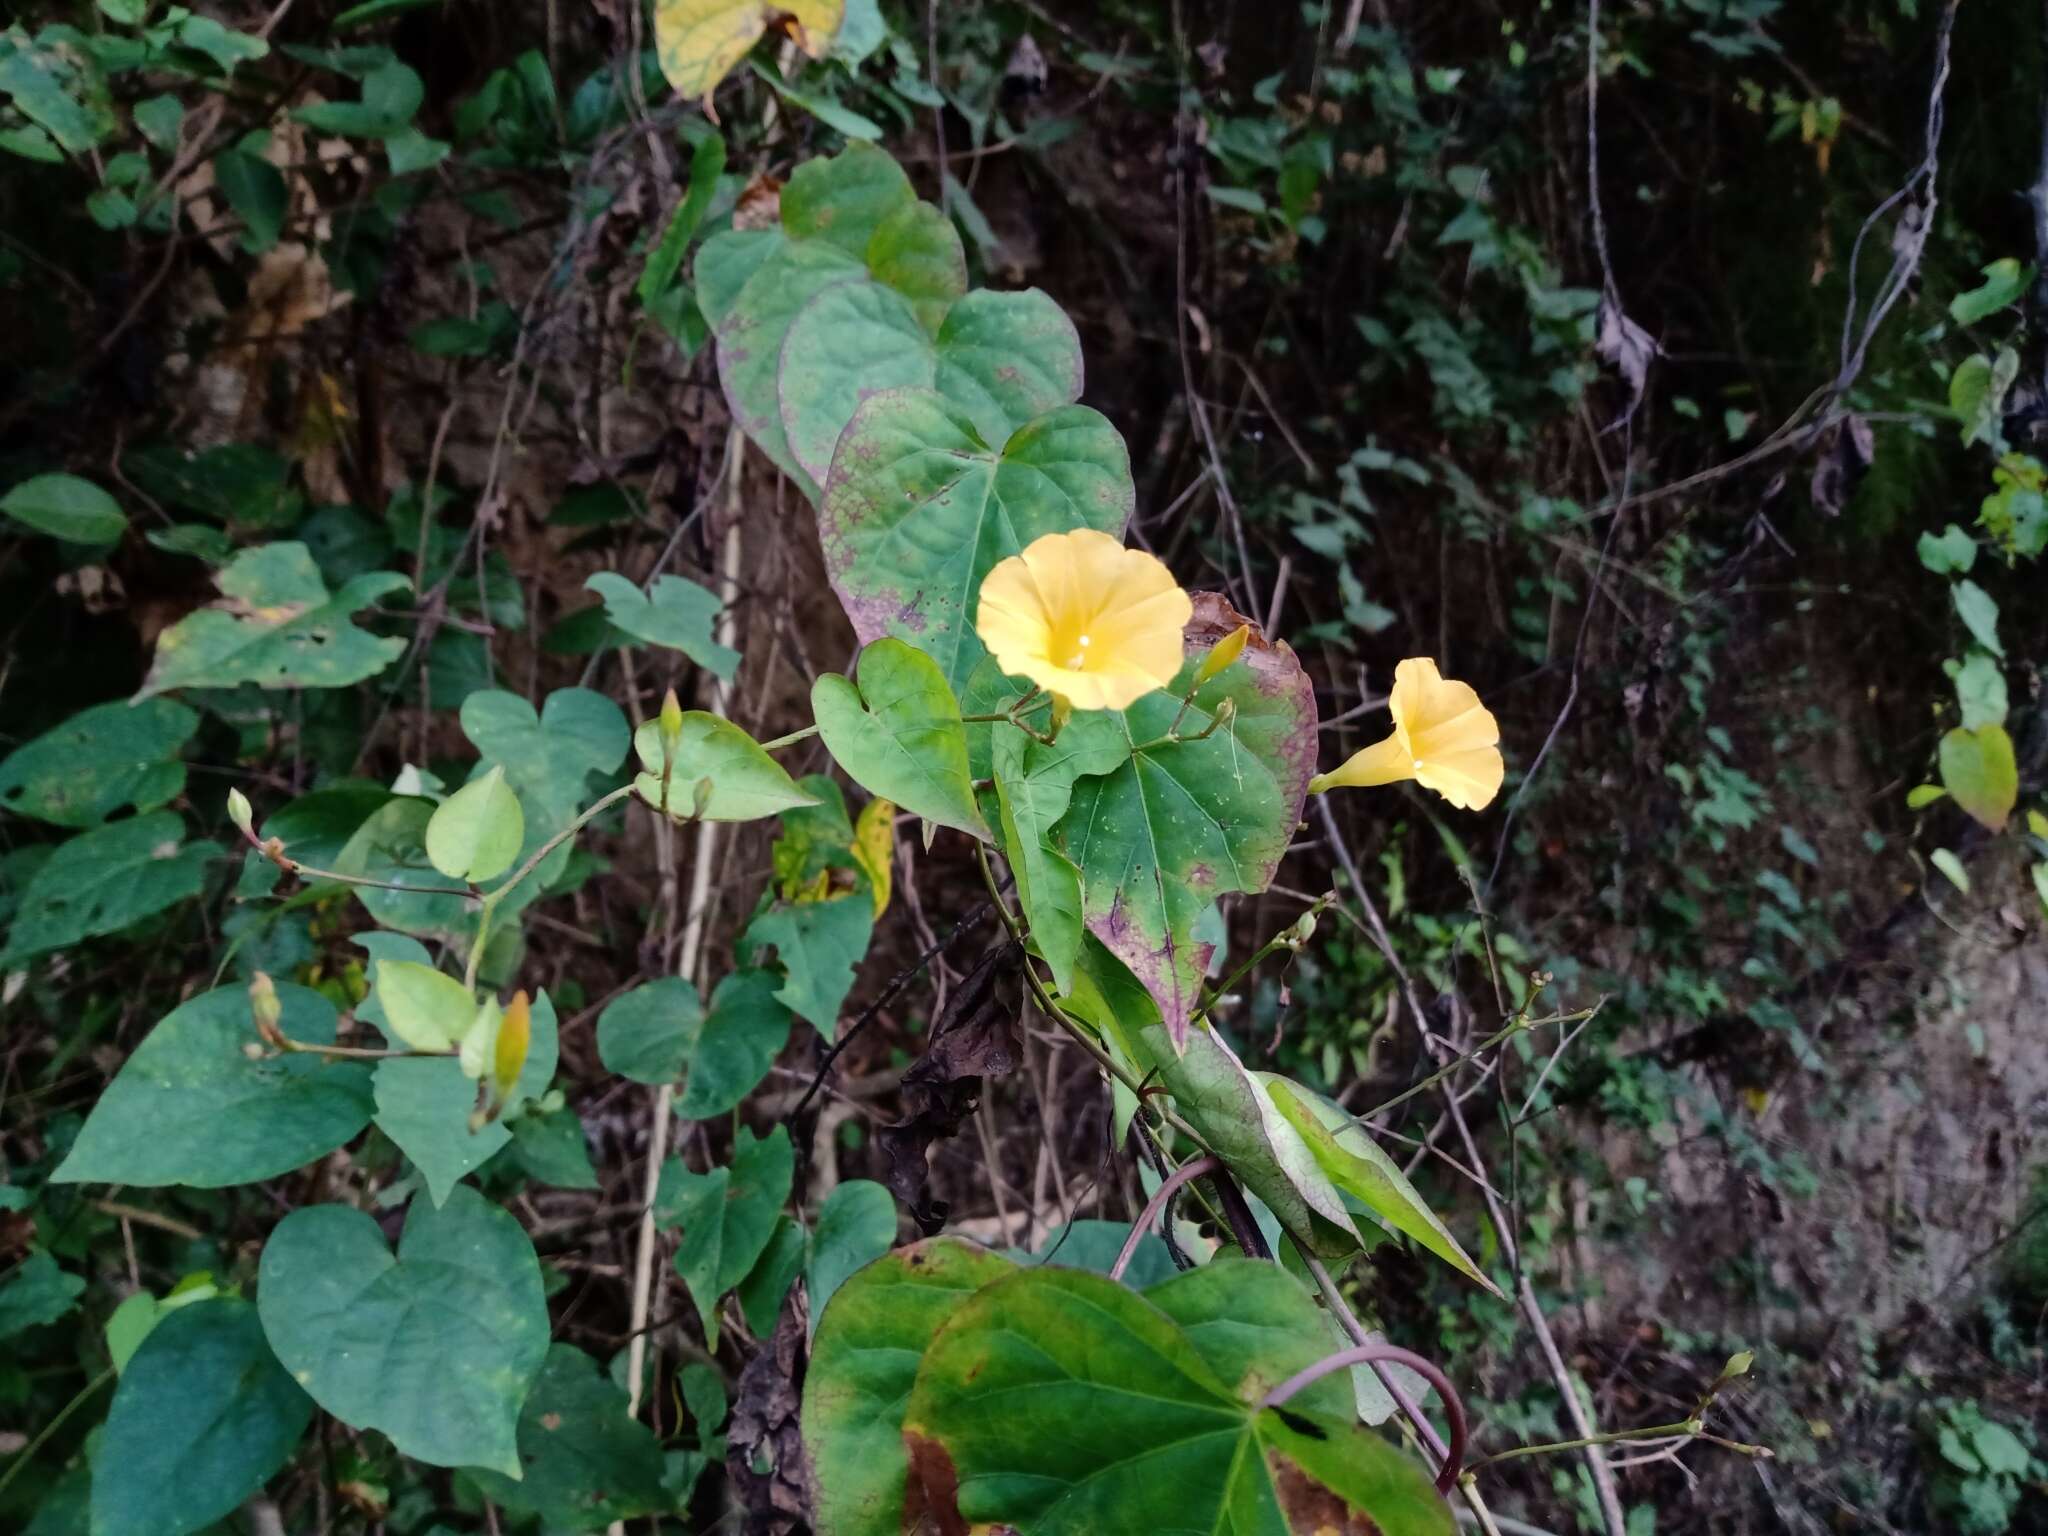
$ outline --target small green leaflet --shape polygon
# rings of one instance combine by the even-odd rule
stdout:
[[[813,797],[799,788],[780,765],[742,729],[707,711],[684,711],[681,736],[665,791],[662,780],[663,752],[658,721],[648,720],[635,732],[634,747],[644,770],[634,781],[639,798],[679,820],[746,821],[815,803]]]
[[[670,574],[656,577],[648,594],[616,572],[600,572],[590,577],[585,586],[604,600],[607,616],[615,627],[643,643],[679,650],[723,680],[730,681],[738,670],[739,654],[714,640],[713,627],[722,605],[716,595],[695,583]]]
[[[815,1231],[811,1234],[805,1274],[813,1336],[819,1319],[834,1295],[852,1274],[886,1254],[894,1244],[898,1223],[896,1202],[887,1188],[871,1180],[854,1179],[836,1185],[819,1209]]]
[[[424,963],[409,960],[380,958],[373,964],[373,989],[381,1015],[378,1022],[404,1045],[417,1051],[451,1051],[468,1031],[477,1013],[477,1000],[461,982]]]
[[[2032,265],[2022,265],[2016,258],[1999,258],[1981,269],[1986,281],[1976,288],[1959,293],[1950,301],[1949,312],[1955,323],[1961,326],[1974,325],[2012,304],[2023,294],[2034,273]]]
[[[435,868],[451,878],[479,885],[509,871],[521,848],[525,835],[524,815],[519,800],[506,783],[503,765],[493,765],[443,802],[430,818],[425,831],[426,851]]]
[[[697,1307],[706,1335],[715,1344],[718,1334],[717,1305],[720,1298],[746,1278],[773,1235],[792,1182],[795,1159],[786,1126],[777,1126],[766,1138],[758,1139],[745,1127],[739,1132],[730,1166],[695,1174],[678,1158],[663,1167],[654,1206],[656,1221],[664,1228],[682,1230],[674,1262]]]
[[[774,946],[786,979],[775,997],[813,1025],[829,1041],[836,1036],[839,1010],[854,982],[856,967],[866,954],[874,923],[873,898],[863,889],[820,901],[779,901],[751,921],[745,933],[749,942]]]
[[[0,1287],[0,1342],[10,1339],[29,1329],[59,1320],[72,1310],[86,1287],[83,1279],[62,1269],[48,1252],[34,1248]]]

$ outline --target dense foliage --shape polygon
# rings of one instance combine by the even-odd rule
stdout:
[[[1995,1533],[2038,1521],[2041,1055],[2020,1002],[2048,971],[2044,550],[2048,550],[2048,168],[2039,17],[1951,0],[1469,7],[928,6],[702,0],[488,7],[461,0],[186,6],[31,5],[0,34],[0,581],[10,602],[0,864],[0,1518],[35,1532],[763,1530],[1452,1530],[1734,1530],[1835,1518]]]

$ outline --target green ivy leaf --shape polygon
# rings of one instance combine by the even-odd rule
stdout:
[[[812,687],[812,706],[821,737],[839,766],[864,789],[921,817],[986,841],[991,835],[976,806],[968,765],[967,743],[958,705],[939,666],[928,656],[900,640],[885,636],[863,649],[857,665],[858,685],[839,675],[820,676]]]
[[[718,1335],[717,1305],[721,1297],[745,1280],[773,1235],[792,1181],[795,1160],[787,1128],[779,1125],[765,1138],[756,1138],[750,1129],[740,1129],[730,1165],[695,1174],[678,1157],[663,1167],[654,1204],[655,1218],[661,1227],[682,1229],[674,1262],[695,1303],[708,1340],[715,1346]]]
[[[185,770],[177,755],[198,728],[198,714],[178,702],[158,699],[135,704],[123,701],[86,708],[10,754],[0,765],[0,807],[64,827],[94,827],[124,805],[147,811],[168,802],[184,790]]]
[[[925,1351],[902,1431],[938,1522],[1010,1525],[1043,1536],[1073,1536],[1105,1529],[1307,1531],[1342,1525],[1400,1536],[1451,1536],[1450,1511],[1419,1466],[1347,1416],[1326,1418],[1295,1400],[1283,1413],[1244,1402],[1165,1313],[1122,1285],[1079,1270],[1028,1269],[988,1284],[957,1310]],[[1111,1423],[1116,1434],[1074,1433],[1074,1426]]]
[[[667,812],[678,820],[747,821],[816,803],[759,744],[741,728],[707,711],[684,711],[682,730],[666,794]],[[663,755],[659,723],[649,719],[634,735],[634,747],[644,770],[635,781],[636,792],[648,805],[661,808]],[[709,789],[699,796],[700,785],[709,780]]]
[[[92,1466],[92,1530],[95,1536],[185,1536],[226,1518],[288,1461],[310,1422],[314,1403],[275,1360],[252,1304],[225,1296],[178,1308],[163,1317],[139,1347],[121,1376]]]
[[[245,550],[215,577],[224,597],[218,605],[195,612],[161,634],[153,665],[138,698],[182,687],[232,687],[247,683],[268,688],[346,686],[380,673],[405,649],[403,639],[375,637],[351,624],[348,617],[386,594],[409,586],[406,577],[387,570],[357,576],[330,594],[305,544],[284,541]]]
[[[2001,725],[1985,725],[1972,730],[1955,728],[1944,735],[1939,747],[1938,759],[1943,785],[1968,814],[1992,831],[2002,831],[2016,803],[2018,791],[2017,763],[2011,738]]]
[[[34,1248],[0,1287],[0,1341],[8,1340],[34,1327],[56,1322],[73,1311],[86,1285],[83,1279],[62,1269],[48,1252]]]
[[[407,65],[392,60],[373,69],[363,76],[360,102],[323,102],[294,109],[293,118],[324,133],[382,140],[399,137],[411,129],[414,117],[424,100],[425,88],[420,76]]]
[[[896,1202],[887,1188],[871,1180],[854,1179],[836,1185],[820,1207],[815,1229],[810,1238],[805,1277],[814,1337],[818,1320],[833,1297],[851,1275],[888,1253],[894,1244],[898,1225]]]
[[[127,519],[111,496],[93,483],[67,474],[47,474],[19,483],[0,502],[0,511],[25,526],[57,538],[82,545],[108,545],[118,542],[127,529]]]
[[[1178,727],[1183,737],[1201,733],[1228,699],[1236,717],[1201,741],[1166,741],[1196,668],[1211,646],[1234,633],[1245,620],[1214,594],[1195,594],[1183,670],[1168,690],[1153,692],[1123,713],[1125,730],[1136,748],[1113,774],[1080,779],[1052,841],[1083,874],[1083,912],[1090,930],[1147,986],[1176,1040],[1186,1032],[1213,945],[1197,937],[1196,923],[1223,893],[1262,891],[1271,879],[1298,823],[1315,750],[1316,712],[1312,686],[1291,649],[1255,634],[1239,661],[1199,691]]]
[[[269,160],[236,146],[218,153],[212,160],[215,183],[245,227],[239,241],[245,252],[261,254],[276,246],[289,210],[289,194],[283,175]]]
[[[114,933],[201,892],[209,862],[221,854],[220,846],[208,841],[184,842],[185,825],[176,811],[157,811],[90,830],[58,846],[29,881],[0,959],[0,970],[18,969],[31,958],[95,937]]]
[[[820,1310],[804,1391],[800,1427],[814,1466],[815,1526],[833,1536],[895,1536],[906,1528],[904,1503],[908,1469],[901,1427],[920,1361],[936,1332],[982,1287],[1015,1271],[1011,1260],[956,1237],[939,1237],[898,1250],[853,1273]]]
[[[550,1112],[528,1111],[512,1123],[513,1159],[528,1178],[553,1188],[568,1190],[596,1190],[602,1187],[590,1159],[589,1147],[582,1122],[574,1111],[566,1107]]]
[[[874,921],[872,897],[864,890],[820,901],[778,902],[752,919],[744,933],[749,943],[773,946],[787,979],[774,996],[791,1010],[814,1025],[828,1042],[835,1037],[840,1009],[855,980],[856,968],[867,952]]]
[[[292,1211],[272,1232],[262,1255],[257,1301],[264,1331],[279,1359],[319,1405],[352,1427],[384,1432],[401,1453],[434,1466],[486,1467],[517,1479],[522,1471],[515,1442],[518,1413],[547,1353],[549,1325],[539,1265],[526,1234],[510,1214],[463,1185],[440,1207],[414,1201],[395,1258],[372,1216],[352,1208],[326,1204]]]
[[[510,1133],[500,1120],[470,1130],[469,1120],[477,1101],[477,1083],[465,1074],[459,1060],[451,1056],[443,1058],[399,1058],[379,1062],[375,1074],[376,1124],[417,1167],[433,1205],[443,1206],[461,1179],[485,1163],[511,1140]]]
[[[706,1119],[729,1111],[760,1083],[787,1042],[791,1014],[774,998],[775,980],[768,972],[743,968],[720,980],[707,1014],[693,985],[673,977],[644,984],[610,1003],[599,1017],[597,1039],[600,1058],[608,1071],[649,1085],[683,1082],[676,1111],[689,1119]]]
[[[277,1177],[325,1155],[360,1133],[373,1112],[370,1072],[363,1063],[300,1053],[251,1060],[245,1049],[256,1041],[247,990],[230,986],[195,996],[166,1016],[137,1048],[98,1101],[53,1181],[217,1188]],[[307,1044],[334,1044],[337,1017],[331,1002],[305,987],[278,982],[284,1034]]]
[[[627,578],[614,572],[601,572],[589,577],[585,587],[603,598],[609,622],[628,635],[642,642],[679,650],[723,680],[731,681],[737,670],[740,654],[716,642],[712,628],[722,605],[717,596],[705,588],[678,576],[666,575],[655,578],[650,596]]]
[[[434,867],[451,878],[476,884],[491,881],[511,868],[525,837],[524,816],[519,800],[506,783],[503,765],[493,765],[443,802],[430,817],[424,835],[427,854]]]
[[[1492,1294],[1501,1295],[1491,1280],[1476,1266],[1402,1172],[1398,1164],[1340,1107],[1281,1076],[1257,1072],[1254,1076],[1290,1126],[1304,1139],[1316,1161],[1338,1189],[1362,1202],[1384,1225],[1409,1237]]]
[[[472,1474],[486,1496],[516,1514],[536,1514],[550,1532],[596,1531],[611,1523],[671,1511],[671,1502],[663,1486],[663,1451],[652,1431],[628,1414],[626,1394],[603,1375],[596,1361],[571,1345],[557,1343],[550,1348],[518,1420],[518,1455],[524,1474],[520,1482],[486,1469]]]
[[[809,1258],[809,1234],[801,1224],[785,1215],[780,1217],[763,1253],[734,1293],[749,1331],[757,1338],[766,1339],[773,1334],[789,1291]]]
[[[986,652],[972,626],[975,596],[991,568],[1043,534],[1088,527],[1119,536],[1136,500],[1124,442],[1103,416],[1084,406],[1063,406],[1031,421],[994,449],[982,441],[970,417],[932,390],[904,390],[874,396],[861,404],[846,428],[819,517],[828,571],[862,642],[894,634],[935,658],[956,695]]]

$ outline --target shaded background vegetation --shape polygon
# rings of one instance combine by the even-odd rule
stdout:
[[[1952,523],[1986,540],[1971,577],[1996,604],[2024,806],[2040,804],[2048,625],[2027,537],[1977,527],[1995,454],[1958,431],[1950,379],[1967,357],[2009,344],[2018,367],[1991,426],[2022,453],[2040,424],[2048,337],[2030,294],[1964,326],[1950,307],[1999,258],[2035,263],[2044,18],[2017,0],[1611,0],[1606,4],[1046,4],[899,7],[870,54],[802,72],[803,105],[743,71],[717,98],[731,172],[719,203],[870,126],[959,221],[985,280],[1047,289],[1082,329],[1092,403],[1129,439],[1141,502],[1132,536],[1293,643],[1316,675],[1327,765],[1378,736],[1393,662],[1422,653],[1476,686],[1502,719],[1510,787],[1477,819],[1401,790],[1341,798],[1306,824],[1280,886],[1372,895],[1447,1038],[1470,1044],[1499,1022],[1487,934],[1511,997],[1600,1010],[1583,1028],[1517,1039],[1466,1099],[1539,1297],[1605,1428],[1682,1418],[1733,1350],[1758,1352],[1727,1433],[1776,1449],[1766,1463],[1703,1445],[1615,1458],[1630,1531],[2040,1530],[2042,1322],[2048,1296],[2039,1139],[2048,1084],[2040,840],[1981,830],[1950,801],[1909,806],[1958,710],[1944,664],[1968,643],[1949,580],[1920,550]],[[10,748],[141,685],[157,634],[214,595],[209,574],[238,545],[303,538],[330,582],[385,566],[419,579],[364,622],[408,642],[401,665],[357,689],[202,694],[179,809],[225,847],[224,790],[287,795],[462,757],[454,709],[472,689],[595,686],[642,719],[668,687],[710,689],[676,652],[617,648],[582,585],[594,570],[733,577],[742,663],[733,714],[760,738],[807,723],[808,678],[852,658],[806,505],[754,458],[728,498],[726,409],[688,302],[636,291],[708,123],[662,84],[627,3],[402,6],[339,30],[331,3],[280,8],[201,7],[275,45],[218,92],[190,78],[116,77],[119,133],[96,153],[0,170],[0,486],[65,469],[113,491],[131,530],[96,551],[8,528],[0,546],[0,727]],[[223,851],[198,897],[10,973],[0,1031],[0,1159],[21,1203],[0,1214],[0,1263],[42,1244],[90,1282],[74,1311],[17,1337],[0,1369],[0,1427],[34,1436],[98,1369],[99,1327],[125,1290],[200,1269],[247,1276],[264,1233],[313,1179],[391,1180],[390,1148],[259,1191],[86,1193],[40,1185],[124,1052],[237,941],[230,964],[360,993],[359,918],[344,899],[252,924]],[[588,1142],[588,1190],[508,1157],[487,1168],[555,1267],[557,1333],[606,1358],[622,1347],[647,1095],[600,1072],[590,1021],[624,985],[676,968],[672,849],[616,823],[495,969],[545,981],[563,1012],[563,1086]],[[1127,1218],[1139,1187],[1087,1064],[1038,1039],[934,1175],[962,1231],[1025,1243],[1073,1215]],[[1328,919],[1314,949],[1249,988],[1227,1024],[1246,1047],[1365,1110],[1429,1070],[1394,1011],[1395,977],[1352,927]],[[1376,1322],[1465,1382],[1487,1449],[1569,1434],[1553,1383],[1511,1310],[1388,1247],[1356,1276]],[[287,1529],[471,1527],[475,1497],[329,1427],[326,1451],[278,1483]],[[872,1133],[962,957],[894,1000],[840,1063],[804,1197],[879,1168]],[[287,115],[358,95],[345,47],[386,46],[426,82],[416,128],[454,153],[402,175],[387,145]],[[860,1009],[979,898],[972,865],[905,844],[897,892],[849,1007]],[[1580,1462],[1557,1456],[1496,1469],[1497,1507],[1542,1530],[1601,1529]],[[1461,1234],[1480,1211],[1426,1096],[1383,1122]],[[769,875],[768,833],[748,832],[715,873],[710,950],[723,954]],[[60,829],[0,819],[0,916],[9,917]],[[61,1480],[87,1411],[0,1500],[0,1522],[26,1521]],[[787,1114],[813,1076],[807,1040],[744,1112],[757,1125]],[[1228,910],[1234,937],[1256,944],[1299,910],[1279,893]],[[185,120],[152,144],[135,106],[164,93]],[[28,5],[24,23],[109,24],[85,6]],[[271,125],[246,187],[219,157]],[[1969,1447],[1990,1423],[2023,1449],[1996,1467]],[[665,1360],[697,1348],[661,1308]],[[679,1406],[653,1392],[656,1427],[680,1434]],[[1937,100],[1936,176],[1916,182]],[[1860,346],[1888,272],[1904,283]]]

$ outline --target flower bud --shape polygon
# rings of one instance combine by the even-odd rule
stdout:
[[[1214,645],[1198,666],[1191,685],[1191,689],[1197,689],[1229,667],[1243,653],[1250,636],[1250,624],[1242,625]]]
[[[281,1032],[282,1004],[271,979],[265,972],[257,971],[253,976],[248,988],[255,1028],[264,1043],[275,1049],[285,1049],[285,1038]]]
[[[230,788],[226,802],[228,813],[232,822],[253,844],[256,840],[253,824],[253,809],[246,796],[238,789]]]
[[[517,990],[505,1008],[496,1039],[492,1072],[492,1080],[496,1103],[503,1105],[515,1087],[527,1058],[531,1039],[530,1002],[526,990]]]
[[[671,687],[665,695],[658,718],[658,724],[663,753],[666,760],[671,760],[680,749],[683,726],[683,713],[676,691]]]

